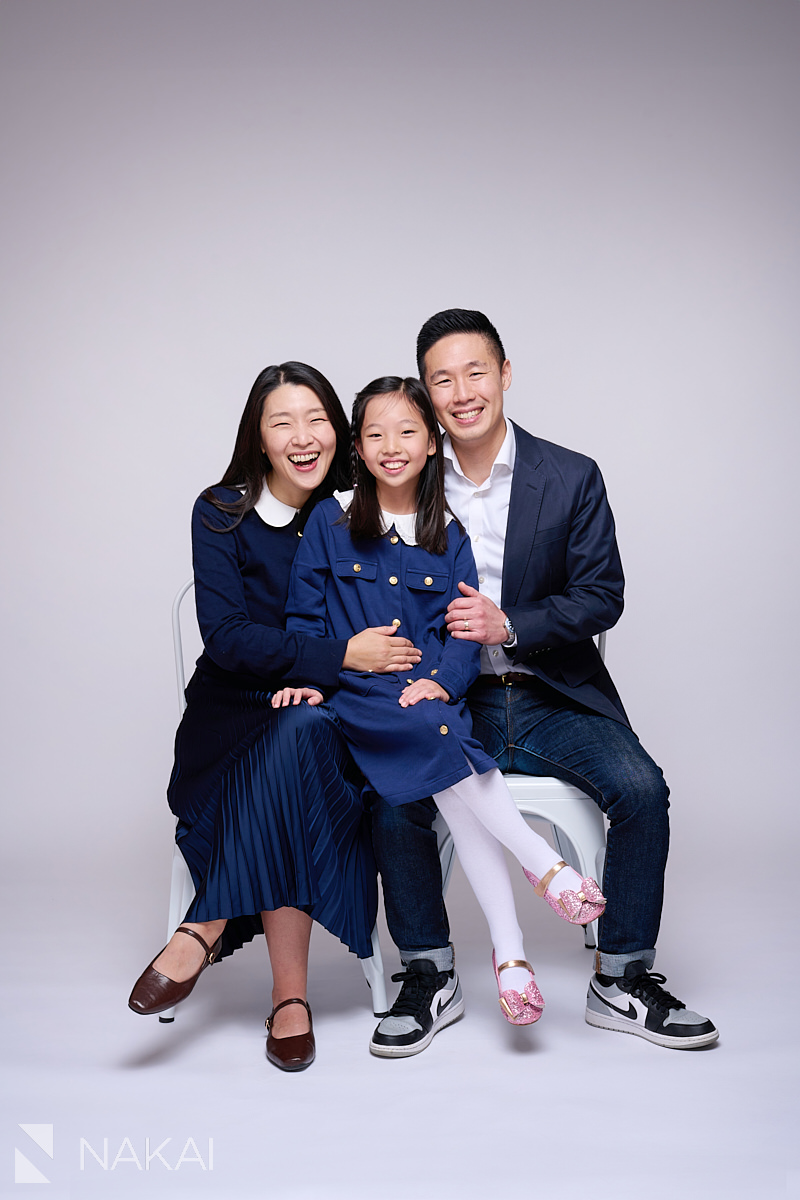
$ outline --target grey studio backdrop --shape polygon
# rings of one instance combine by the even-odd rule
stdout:
[[[581,1196],[612,1144],[616,1168],[602,1178],[628,1184],[647,1168],[651,1195],[783,1195],[800,1190],[799,1158],[779,1130],[797,1045],[792,1029],[793,906],[783,885],[796,856],[797,490],[799,5],[792,0],[421,0],[360,2],[5,0],[0,5],[3,250],[3,756],[6,959],[11,1026],[0,1195],[15,1195],[12,1144],[40,1166],[54,1195],[438,1196],[449,1185],[472,1197],[539,1183]],[[191,570],[188,518],[195,495],[224,471],[249,385],[264,364],[299,357],[327,373],[345,402],[375,374],[414,372],[414,336],[427,315],[450,305],[483,308],[498,326],[515,370],[508,412],[533,432],[596,457],[605,473],[628,579],[626,613],[608,641],[608,662],[635,727],[672,784],[674,839],[659,963],[678,992],[709,1011],[728,1035],[711,1055],[674,1055],[585,1029],[580,1014],[590,963],[537,912],[532,934],[570,1013],[530,1062],[496,1016],[480,912],[457,877],[449,907],[466,974],[475,958],[470,1017],[412,1064],[377,1063],[365,1053],[370,1021],[360,972],[339,948],[317,938],[312,976],[328,1056],[291,1089],[265,1066],[258,1033],[268,1006],[268,970],[255,947],[216,972],[179,1028],[137,1021],[124,1007],[129,984],[164,939],[172,822],[164,801],[177,713],[169,628],[170,598]],[[215,1169],[78,1169],[73,1142],[151,1137],[173,1135],[172,1164],[186,1136],[218,1136]],[[576,1143],[557,1105],[587,1060],[602,1108],[618,1111],[619,1093],[650,1096],[659,1121],[650,1126],[636,1099],[622,1140],[606,1111]],[[19,1123],[54,1123],[57,1154],[45,1160]],[[527,1098],[536,1077],[532,1114],[501,1123],[504,1088]],[[297,1153],[291,1170],[255,1150],[262,1134]],[[424,1095],[424,1131],[410,1144],[380,1118],[416,1123]],[[549,1150],[531,1151],[537,1119],[547,1122]],[[707,1139],[696,1132],[712,1110],[724,1114]],[[416,1154],[423,1167],[412,1187],[401,1169]],[[764,1022],[739,1024],[745,997]],[[333,1112],[347,1078],[354,1094]]]

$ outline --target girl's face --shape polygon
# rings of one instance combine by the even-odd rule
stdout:
[[[290,506],[300,508],[325,478],[333,460],[336,449],[336,435],[323,404],[313,390],[303,385],[283,384],[272,391],[265,401],[260,426],[262,448],[270,460],[271,470],[268,476],[268,486],[277,499]]]
[[[356,441],[356,449],[368,470],[375,477],[378,501],[382,508],[399,515],[416,512],[417,482],[428,456],[435,453],[434,439],[417,409],[403,396],[393,393],[372,398],[367,402],[360,434]]]

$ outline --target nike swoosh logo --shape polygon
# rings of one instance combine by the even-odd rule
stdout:
[[[448,1006],[452,998],[452,994],[448,999],[444,1001],[440,999],[437,1006],[437,1019]]]
[[[630,1000],[628,1006],[627,1012],[615,1005],[598,993],[596,989],[592,986],[592,992],[602,1003],[620,1015],[630,1019],[636,1019],[637,1015],[637,1011]]]

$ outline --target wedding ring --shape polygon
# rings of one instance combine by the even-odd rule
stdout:
[[[469,621],[466,619],[464,619],[464,631],[467,632],[469,631]]]

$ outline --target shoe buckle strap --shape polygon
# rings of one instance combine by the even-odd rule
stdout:
[[[529,962],[525,960],[508,960],[508,961],[497,966],[497,971],[498,973],[505,969],[510,968],[519,967],[527,969],[532,974],[534,974],[533,968]]]
[[[568,865],[564,860],[560,860],[541,877],[538,884],[534,888],[535,893],[540,897],[543,898],[550,882],[551,882],[555,875]]]

